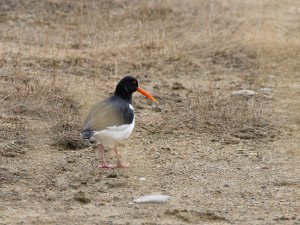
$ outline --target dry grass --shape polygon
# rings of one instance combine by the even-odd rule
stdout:
[[[146,80],[150,77],[159,79],[147,83],[154,84],[175,77],[180,78],[183,82],[191,77],[215,83],[221,78],[228,81],[219,90],[203,88],[198,97],[192,99],[193,113],[188,115],[197,115],[191,120],[197,120],[197,125],[216,131],[236,129],[257,124],[270,124],[272,120],[269,116],[270,111],[265,112],[260,98],[250,100],[230,98],[230,91],[242,88],[256,89],[260,87],[269,87],[268,76],[290,75],[297,72],[298,64],[300,59],[299,26],[295,18],[299,4],[291,0],[286,2],[256,1],[181,1],[81,1],[61,0],[41,1],[25,0],[21,4],[16,1],[6,0],[0,4],[1,12],[1,29],[7,31],[0,34],[2,58],[0,62],[4,76],[3,85],[12,84],[2,92],[7,106],[5,111],[17,115],[33,117],[40,120],[47,120],[54,132],[64,138],[60,140],[55,137],[56,142],[68,146],[77,141],[77,135],[70,130],[78,131],[82,120],[82,110],[78,108],[80,104],[87,108],[98,98],[96,92],[103,92],[95,89],[110,81],[118,79],[125,74],[130,73]],[[172,98],[161,102],[172,103]],[[187,105],[179,104],[182,108]]]
[[[221,134],[225,136],[228,135],[234,136],[243,139],[259,139],[269,137],[274,138],[277,133],[274,129],[276,124],[276,116],[274,115],[274,111],[271,104],[261,99],[263,96],[254,96],[250,97],[244,96],[233,96],[228,93],[221,91],[210,89],[208,91],[204,91],[200,94],[198,93],[195,97],[190,99],[192,113],[195,118],[197,126],[203,131],[212,133]]]
[[[32,122],[36,120],[44,121],[44,127],[37,127],[38,131],[43,133],[46,132],[53,140],[53,144],[73,149],[85,147],[86,146],[79,136],[80,125],[81,123],[79,110],[80,108],[79,104],[73,99],[69,92],[65,82],[61,81],[57,81],[55,76],[50,77],[46,76],[32,77],[31,76],[27,77],[21,75],[13,77],[13,84],[8,92],[4,102],[6,106],[5,114],[12,118],[15,117],[26,119]],[[17,126],[18,134],[22,136],[14,139],[25,141],[26,139],[26,135],[32,136],[30,130],[26,129],[26,126]],[[30,137],[30,139],[37,141],[40,135],[37,137]],[[52,127],[50,133],[47,124]],[[23,147],[25,146],[23,142]]]
[[[163,110],[161,121],[154,123],[153,126],[142,126],[147,130],[156,135],[158,129],[161,136],[173,134],[174,135],[189,133],[195,135],[204,133],[223,138],[234,137],[241,139],[253,140],[253,141],[262,139],[272,141],[277,137],[278,139],[279,129],[278,117],[274,112],[273,99],[268,94],[257,92],[255,96],[232,96],[230,90],[223,90],[209,85],[205,88],[199,88],[194,91],[189,91],[186,98],[179,95],[165,96],[161,99],[163,105],[167,105],[166,109],[159,107],[158,109]]]
[[[12,89],[6,99],[10,102],[17,102],[18,104],[11,107],[8,111],[13,113],[35,117],[38,117],[45,120],[50,120],[59,117],[68,112],[72,114],[72,109],[76,109],[76,103],[69,97],[64,93],[64,89],[57,84],[53,78],[41,77],[36,78],[24,77],[15,77]]]

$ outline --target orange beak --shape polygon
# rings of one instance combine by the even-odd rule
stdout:
[[[158,102],[157,101],[151,94],[139,87],[137,89],[138,93],[139,92],[145,96],[149,99],[154,102]]]

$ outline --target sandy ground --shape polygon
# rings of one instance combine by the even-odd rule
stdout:
[[[181,16],[177,1],[169,1],[161,8],[160,2],[142,3],[140,7],[117,1],[103,1],[101,7],[111,13],[109,18],[104,12],[100,25],[85,25],[92,20],[92,15],[78,9],[91,9],[89,3],[85,8],[84,1],[76,4],[68,1],[48,1],[44,4],[33,1],[25,1],[21,4],[14,1],[6,1],[0,6],[6,10],[1,12],[1,106],[0,122],[1,126],[0,184],[1,189],[0,210],[0,224],[170,224],[300,224],[300,122],[300,74],[295,70],[290,74],[278,60],[278,74],[272,67],[255,82],[249,81],[248,76],[253,70],[246,65],[238,68],[206,63],[207,57],[194,53],[193,59],[178,55],[168,48],[158,47],[161,43],[154,38],[148,43],[135,46],[134,38],[123,30],[119,32],[117,24],[123,19],[118,14],[151,21],[161,18],[160,28],[190,32],[182,28],[195,18],[192,13],[185,16],[186,20],[167,24],[169,13]],[[136,115],[136,127],[131,137],[120,145],[122,157],[131,167],[127,169],[105,170],[97,168],[99,161],[97,148],[92,145],[77,150],[53,143],[52,130],[54,119],[44,115],[54,113],[41,103],[40,95],[47,95],[43,92],[36,93],[26,86],[19,86],[17,77],[28,77],[30,83],[40,75],[46,83],[54,73],[59,81],[55,85],[78,103],[76,122],[80,126],[90,107],[98,100],[112,93],[116,83],[123,75],[131,72],[140,79],[140,86],[152,93],[160,101],[156,109],[142,96],[134,93],[134,104]],[[238,127],[225,127],[218,131],[206,122],[205,110],[195,111],[191,105],[196,94],[205,95],[202,91],[209,89],[209,82],[213,91],[221,91],[227,97],[232,90],[248,87],[258,92],[256,101],[263,104],[262,111],[268,108],[267,113],[272,114],[262,118],[258,126],[243,124]],[[150,194],[164,194],[172,196],[167,203],[161,204],[133,204],[133,199]],[[106,44],[94,52],[83,33],[89,33],[106,36],[95,41],[99,45],[107,38],[107,43],[119,46],[106,55]],[[156,53],[151,54],[152,48],[174,53],[173,60],[163,59]],[[145,28],[138,28],[139,35],[143,37],[151,34],[153,27],[146,23]],[[68,25],[63,25],[68,38],[61,34],[60,19],[69,14]],[[288,1],[299,14],[300,8],[296,1]],[[100,32],[111,28],[115,36]],[[108,150],[109,161],[114,161],[113,152]],[[76,28],[83,37],[76,40]],[[100,34],[89,28],[99,26]],[[186,10],[192,10],[193,4],[189,2]],[[127,51],[138,54],[129,57]],[[243,57],[233,62],[242,63]],[[265,94],[260,88],[269,88]],[[24,88],[24,92],[18,91],[18,87]],[[59,105],[54,111],[62,110]],[[275,6],[266,4],[272,10]],[[265,127],[261,121],[267,121]],[[127,31],[133,36],[134,31]],[[195,3],[195,8],[201,7]]]

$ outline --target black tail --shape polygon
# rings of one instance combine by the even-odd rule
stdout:
[[[89,139],[93,136],[94,132],[93,131],[89,129],[84,129],[86,130],[82,130],[80,133],[82,138],[85,139]]]

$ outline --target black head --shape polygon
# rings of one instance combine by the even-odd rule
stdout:
[[[129,76],[125,76],[127,77],[122,78],[119,82],[116,87],[115,94],[116,95],[130,102],[131,104],[132,98],[132,94],[136,91],[137,91],[138,86],[138,82],[136,78]]]

